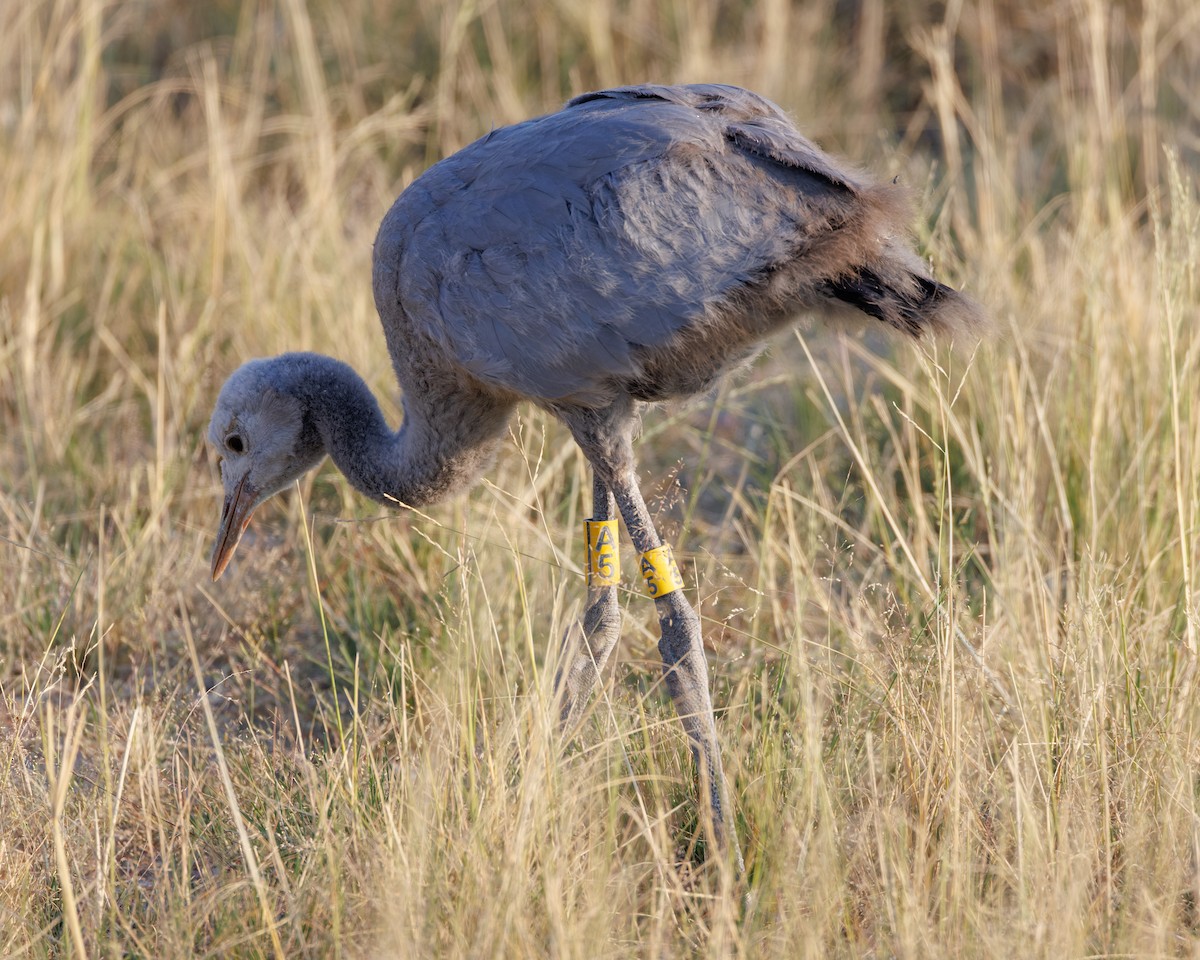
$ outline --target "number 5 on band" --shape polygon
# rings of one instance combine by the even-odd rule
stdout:
[[[617,520],[585,520],[585,530],[587,549],[586,568],[589,587],[614,586],[618,584],[620,579],[620,570],[618,550]]]

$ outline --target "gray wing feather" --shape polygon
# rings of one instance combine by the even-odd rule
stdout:
[[[808,173],[823,179],[831,185],[856,194],[860,188],[857,182],[848,176],[845,171],[835,168],[827,155],[792,129],[778,120],[764,119],[729,125],[725,135],[733,145],[747,153],[767,159],[783,166]]]
[[[385,324],[394,309],[485,384],[549,402],[601,398],[612,379],[639,375],[639,349],[664,344],[691,325],[702,324],[731,293],[793,256],[804,237],[836,217],[855,186],[768,101],[732,86],[699,85],[690,87],[629,87],[578,96],[563,111],[497,131],[432,167],[402,195],[384,220],[376,246],[376,295]]]

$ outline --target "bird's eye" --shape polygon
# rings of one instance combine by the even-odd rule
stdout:
[[[245,451],[245,443],[243,437],[239,434],[233,433],[225,438],[225,446],[231,453],[240,454]]]

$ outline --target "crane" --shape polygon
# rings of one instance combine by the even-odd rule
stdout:
[[[373,294],[402,396],[403,421],[392,430],[368,387],[347,364],[308,352],[249,360],[221,388],[207,436],[221,458],[224,503],[210,570],[215,581],[224,571],[255,508],[329,456],[358,492],[392,506],[425,507],[468,487],[489,467],[517,403],[531,402],[564,422],[593,470],[592,518],[587,522],[588,595],[578,634],[557,681],[566,723],[590,694],[619,637],[617,518],[623,521],[657,612],[665,680],[696,760],[702,808],[714,839],[741,866],[717,737],[699,620],[668,545],[660,538],[638,487],[633,440],[641,415],[659,401],[696,395],[754,356],[769,337],[807,313],[832,317],[856,311],[912,336],[978,329],[983,315],[973,300],[934,279],[907,239],[910,208],[905,191],[894,182],[879,183],[820,150],[772,102],[735,86],[705,84],[684,86],[632,86],[583,94],[555,113],[496,130],[429,168],[403,192],[382,220],[373,250]]]

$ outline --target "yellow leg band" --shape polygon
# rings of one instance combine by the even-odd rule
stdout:
[[[616,520],[584,520],[587,550],[586,561],[587,581],[589,587],[615,586],[620,582],[620,567],[618,549],[618,525]]]
[[[673,556],[672,548],[668,543],[642,553],[640,568],[645,581],[648,594],[653,598],[661,597],[683,588],[683,580]]]

